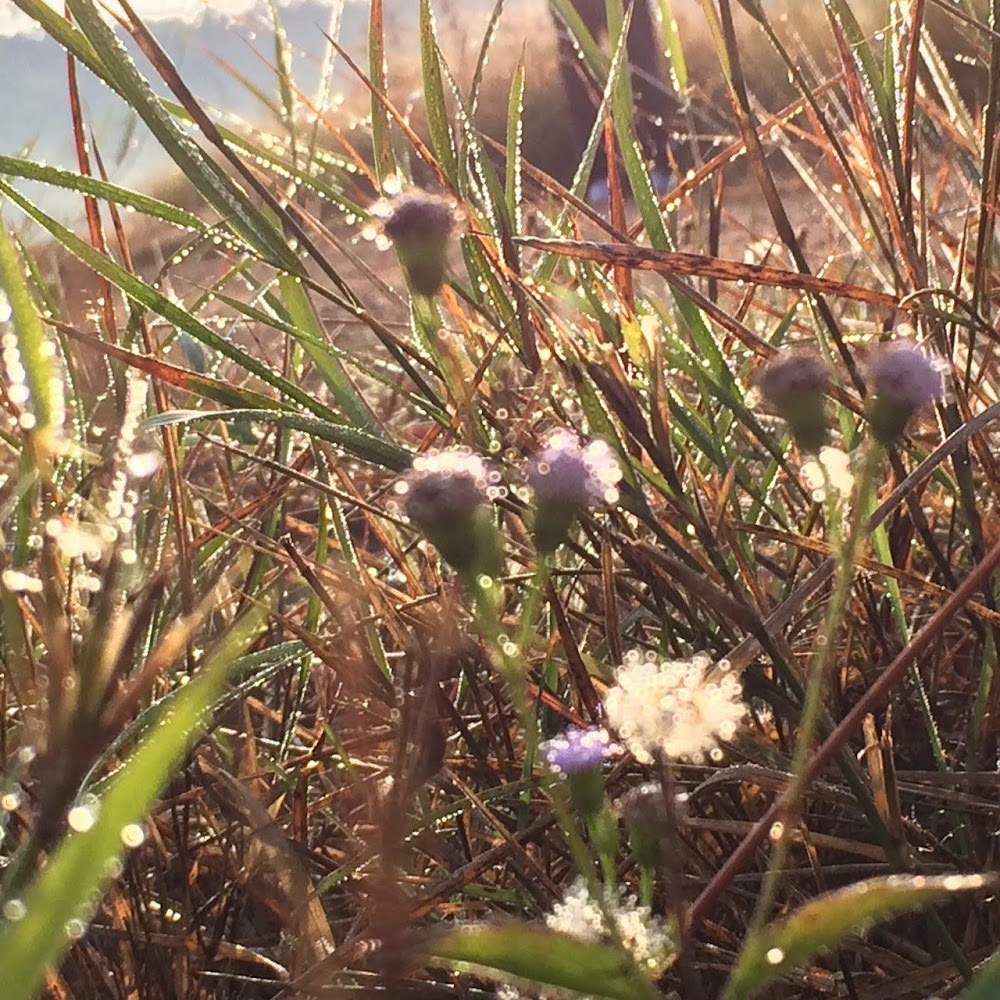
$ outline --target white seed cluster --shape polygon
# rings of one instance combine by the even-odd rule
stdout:
[[[702,653],[687,661],[661,661],[654,655],[630,651],[615,675],[616,682],[604,698],[608,721],[640,763],[651,763],[657,751],[668,758],[701,762],[716,749],[718,740],[732,739],[745,713],[739,680],[720,663],[716,676],[709,678],[710,658]]]
[[[652,978],[658,977],[672,961],[677,946],[670,927],[661,919],[652,914],[648,906],[640,905],[634,895],[627,895],[620,889],[616,894],[608,890],[607,908],[614,921],[615,929],[624,946],[639,966]],[[546,925],[552,930],[567,934],[584,942],[595,942],[606,940],[609,936],[604,914],[592,898],[583,879],[577,879],[569,889],[562,902],[555,905],[553,912],[546,917]]]

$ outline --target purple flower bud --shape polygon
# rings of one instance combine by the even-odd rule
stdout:
[[[902,434],[907,424],[915,413],[941,395],[941,374],[931,358],[912,343],[900,341],[882,347],[874,353],[869,364],[869,375],[873,393],[868,403],[867,414],[874,436],[883,443],[888,443]]]
[[[574,434],[562,428],[549,436],[545,446],[532,463],[528,472],[528,480],[534,492],[536,504],[535,519],[535,535],[539,550],[552,553],[562,542],[576,517],[588,506],[615,502],[619,496],[616,486],[622,476],[621,469],[611,449],[604,441],[596,440],[582,447]]]
[[[670,822],[663,788],[658,782],[647,782],[629,790],[618,802],[619,809],[629,830],[633,850],[639,863],[648,868],[654,868],[660,863],[663,841]]]
[[[455,210],[452,204],[444,198],[422,192],[415,192],[400,197],[386,206],[382,213],[384,217],[383,227],[387,236],[393,241],[401,262],[415,291],[426,296],[433,296],[441,289],[444,279],[446,248],[456,222]]]
[[[499,547],[487,504],[502,492],[498,484],[500,477],[466,447],[430,452],[415,458],[411,473],[396,487],[408,516],[437,548],[448,562],[462,573],[498,573]]]
[[[623,748],[613,742],[607,731],[600,727],[591,727],[583,729],[568,729],[561,735],[543,743],[540,748],[550,768],[565,779],[572,802],[580,814],[588,820],[595,820],[603,812],[604,786],[601,765],[608,759],[621,753]]]
[[[828,369],[821,359],[811,353],[784,353],[771,360],[757,376],[757,388],[760,394],[788,424],[798,444],[803,450],[817,452],[827,440],[828,432],[824,400],[824,393],[828,379]]]
[[[568,729],[561,735],[542,743],[540,749],[550,768],[557,773],[567,776],[598,768],[604,761],[621,753],[621,747],[614,743],[606,730],[600,727],[590,727],[582,729]]]

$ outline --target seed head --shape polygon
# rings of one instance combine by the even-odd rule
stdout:
[[[456,224],[456,217],[453,205],[444,198],[422,192],[415,192],[401,196],[381,210],[385,234],[393,241],[402,264],[414,289],[423,296],[434,296],[443,284],[447,244]]]
[[[731,739],[744,715],[740,682],[729,671],[720,671],[718,678],[707,678],[711,660],[702,653],[689,661],[660,661],[652,654],[645,656],[632,650],[615,673],[616,682],[604,698],[609,723],[640,763],[651,763],[657,751],[669,758],[700,762],[716,747],[717,741]]]
[[[941,395],[941,375],[933,360],[913,344],[904,340],[881,347],[873,356],[869,365],[869,375],[873,393],[868,405],[868,419],[876,438],[886,444],[901,435],[912,416]]]
[[[777,356],[766,365],[757,377],[757,389],[760,394],[788,424],[800,447],[807,451],[817,451],[825,443],[828,432],[823,394],[828,380],[828,368],[815,354],[800,352],[789,352]]]

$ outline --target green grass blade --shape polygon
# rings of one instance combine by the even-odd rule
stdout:
[[[321,374],[338,405],[349,422],[356,425],[373,434],[381,435],[376,417],[357,389],[340,359],[334,354],[324,348],[325,332],[312,304],[300,280],[290,274],[281,274],[278,280],[286,308],[294,324],[308,333],[308,337],[300,340],[303,349]]]
[[[391,143],[389,115],[384,104],[373,93],[371,101],[371,119],[373,154],[373,165],[377,179],[383,185],[387,176],[395,172],[395,161]],[[383,0],[371,0],[369,16],[369,77],[376,90],[384,96],[388,93],[387,63],[385,45]]]
[[[96,251],[86,242],[39,209],[4,182],[0,180],[0,190],[52,234],[64,248],[77,257],[99,274],[107,278],[132,299],[157,313],[207,347],[229,358],[311,412],[327,420],[342,421],[342,417],[250,354],[210,329],[181,307],[104,255]]]
[[[525,76],[525,55],[523,49],[512,80],[509,97],[507,116],[507,145],[505,190],[508,215],[514,236],[518,235],[522,232],[521,211],[522,187],[521,162],[523,139],[523,123]]]
[[[0,175],[15,177],[47,184],[108,201],[190,231],[206,229],[204,223],[194,214],[167,202],[89,175],[84,175],[23,158],[0,155]]]
[[[666,55],[673,85],[676,91],[681,92],[688,87],[688,73],[678,25],[674,15],[671,0],[659,0],[658,5],[659,20],[664,37]]]
[[[431,943],[429,951],[433,960],[464,970],[472,970],[503,981],[513,978],[612,1000],[654,1000],[661,995],[641,974],[630,972],[622,956],[612,947],[593,942],[587,942],[543,928],[505,922],[501,925],[470,927],[456,930]]]
[[[767,927],[748,940],[726,987],[723,1000],[749,1000],[791,970],[799,967],[821,950],[833,947],[845,936],[910,910],[946,901],[958,892],[981,891],[995,883],[992,877],[977,875],[953,875],[933,877],[891,876],[859,883],[845,889],[823,895],[802,907],[785,920]]]
[[[175,410],[149,418],[143,426],[148,429],[185,424],[203,420],[245,421],[258,421],[270,423],[278,427],[299,431],[316,438],[330,442],[357,458],[393,471],[403,471],[410,467],[412,456],[405,449],[355,429],[294,413],[279,413],[269,410],[237,410],[209,412]]]
[[[444,89],[431,0],[420,0],[420,45],[424,90],[425,111],[433,148],[444,174],[457,186],[458,176],[458,162],[454,139],[451,130]]]
[[[4,222],[0,219],[0,284],[9,305],[15,332],[20,363],[24,371],[24,384],[27,389],[29,406],[26,411],[33,416],[32,436],[43,442],[43,448],[52,443],[45,440],[55,425],[62,423],[63,414],[57,411],[57,386],[61,379],[54,360],[47,347],[47,339],[25,278],[25,266],[17,251]]]
[[[8,925],[0,940],[0,962],[8,979],[5,991],[8,1000],[32,1000],[43,983],[47,968],[56,964],[73,943],[72,924],[86,917],[88,904],[109,880],[109,869],[124,852],[123,831],[143,817],[180,762],[192,738],[204,722],[206,710],[221,691],[231,665],[262,626],[264,615],[254,611],[228,632],[190,682],[174,700],[169,713],[123,765],[111,787],[100,801],[93,826],[85,832],[70,833],[60,844],[24,897],[24,917]]]
[[[160,144],[203,196],[235,229],[267,258],[286,269],[297,271],[300,265],[282,236],[245,194],[228,180],[225,176],[180,129],[138,69],[122,43],[107,24],[92,0],[67,0],[70,10],[101,59],[105,72],[102,77],[110,82],[145,123]]]

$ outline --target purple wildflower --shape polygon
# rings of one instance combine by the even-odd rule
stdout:
[[[426,296],[434,296],[443,285],[447,243],[455,227],[456,219],[454,206],[444,198],[422,192],[415,192],[400,197],[386,205],[382,212],[384,233],[393,241],[403,267],[415,291]]]
[[[941,395],[941,375],[931,358],[913,344],[905,341],[899,341],[882,347],[874,354],[869,365],[869,373],[873,394],[868,406],[868,418],[876,439],[886,444],[901,435],[912,416]]]
[[[807,451],[817,451],[825,442],[828,434],[824,400],[824,392],[828,379],[828,369],[820,358],[810,353],[795,352],[782,354],[770,361],[757,376],[757,388],[760,394],[787,423],[800,447]]]
[[[463,573],[497,573],[498,556],[495,530],[486,504],[500,494],[499,475],[467,448],[459,448],[430,452],[415,458],[411,473],[396,487],[408,516],[436,547],[450,564]]]
[[[590,727],[582,729],[568,729],[561,735],[543,743],[540,748],[550,768],[557,773],[564,775],[571,775],[598,768],[603,762],[621,752],[621,748],[613,742],[607,731],[601,727]]]
[[[534,492],[536,504],[535,535],[539,550],[553,552],[565,538],[573,522],[586,507],[615,502],[618,497],[617,484],[622,476],[621,469],[610,447],[604,441],[595,440],[583,447],[574,434],[561,428],[551,434],[529,469],[528,480]]]

